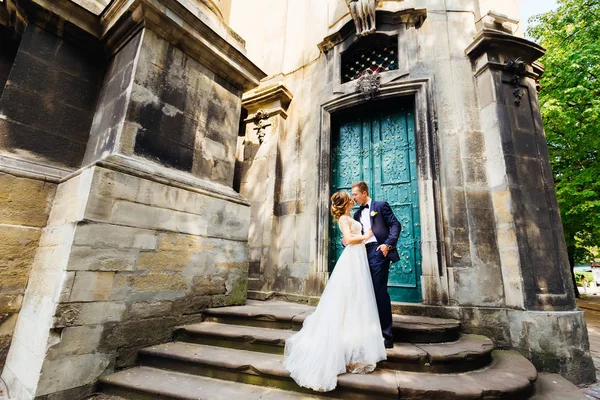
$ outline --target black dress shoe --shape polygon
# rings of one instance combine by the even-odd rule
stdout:
[[[385,339],[384,341],[384,345],[386,349],[393,348],[394,346],[393,340],[389,339]]]

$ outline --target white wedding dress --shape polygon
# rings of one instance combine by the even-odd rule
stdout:
[[[345,372],[358,373],[372,372],[376,367],[377,362],[386,359],[386,352],[382,335],[365,246],[363,243],[346,246],[337,262],[314,313],[307,317],[301,330],[285,341],[284,365],[298,385],[318,391],[331,391],[337,386],[337,375]],[[361,224],[347,216],[342,216],[340,221],[350,222],[352,236],[360,236]]]

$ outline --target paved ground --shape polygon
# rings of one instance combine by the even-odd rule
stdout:
[[[578,299],[578,305],[584,313],[589,335],[590,345],[590,349],[596,369],[596,375],[600,378],[600,295],[590,295],[583,299]],[[596,383],[582,390],[590,400],[600,400],[600,383]]]

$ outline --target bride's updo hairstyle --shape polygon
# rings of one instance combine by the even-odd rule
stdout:
[[[332,195],[331,200],[331,214],[334,218],[337,222],[341,216],[345,214],[347,208],[351,198],[349,194],[345,191],[340,191]]]

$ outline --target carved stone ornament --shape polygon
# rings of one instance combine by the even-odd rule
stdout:
[[[262,144],[266,133],[265,130],[268,126],[271,126],[271,124],[266,122],[270,116],[267,111],[260,109],[262,110],[258,110],[254,116],[253,121],[256,126],[257,127],[253,129],[257,131],[258,140],[260,144]]]
[[[346,0],[346,2],[353,20],[355,24],[357,37],[360,37],[375,33],[376,29],[376,9],[378,0]]]
[[[380,89],[380,74],[369,69],[368,69],[357,79],[356,88],[356,92],[361,93],[366,100],[372,99]]]
[[[510,72],[514,73],[512,80],[513,86],[514,84],[513,94],[515,98],[515,105],[520,106],[523,95],[519,85],[522,74],[526,73],[526,64],[519,58],[515,60],[510,59],[505,62],[505,65]]]

